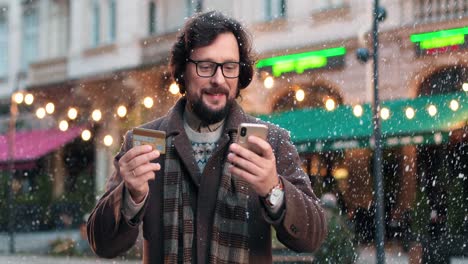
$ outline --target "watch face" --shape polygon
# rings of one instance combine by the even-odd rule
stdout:
[[[269,197],[269,201],[272,206],[273,206],[277,205],[279,201],[282,197],[284,193],[283,192],[281,189],[277,188],[273,189],[270,196]]]

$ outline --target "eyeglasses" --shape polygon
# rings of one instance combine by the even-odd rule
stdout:
[[[235,78],[239,77],[241,62],[230,62],[218,63],[210,61],[196,61],[189,58],[188,57],[187,61],[196,64],[196,70],[197,74],[201,77],[208,78],[214,76],[217,71],[218,67],[221,67],[222,73],[225,78]]]

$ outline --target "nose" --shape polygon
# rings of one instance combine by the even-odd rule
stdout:
[[[215,70],[215,74],[211,77],[210,82],[213,84],[221,84],[226,82],[225,78],[222,72],[222,67],[218,65],[217,64],[217,68]]]

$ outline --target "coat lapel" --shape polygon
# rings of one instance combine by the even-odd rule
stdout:
[[[182,97],[176,104],[170,112],[168,120],[170,120],[167,130],[167,136],[173,136],[174,138],[173,143],[176,151],[183,165],[187,170],[187,172],[190,176],[197,188],[200,184],[200,179],[201,175],[200,171],[193,154],[193,150],[190,142],[185,132],[183,124],[183,112],[185,108],[186,99]]]

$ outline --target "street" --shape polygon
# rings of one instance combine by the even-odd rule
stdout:
[[[72,264],[83,264],[87,263],[106,264],[138,264],[142,262],[139,260],[135,260],[113,259],[111,260],[85,257],[81,258],[77,257],[56,257],[36,255],[0,255],[0,263],[5,264],[59,264],[63,263]],[[376,263],[374,250],[367,248],[360,249],[360,255],[357,264],[372,264]],[[386,252],[386,263],[391,264],[404,264],[408,263],[408,259],[407,255],[396,252],[391,252]],[[468,258],[452,258],[450,262],[452,264],[468,264]]]
[[[90,258],[64,257],[35,256],[20,256],[14,255],[16,256],[0,255],[0,263],[5,264],[57,264],[61,263],[74,264],[97,263],[96,264],[102,263],[100,264],[124,264],[122,263],[132,264],[141,263],[141,261],[135,260],[113,260]]]

